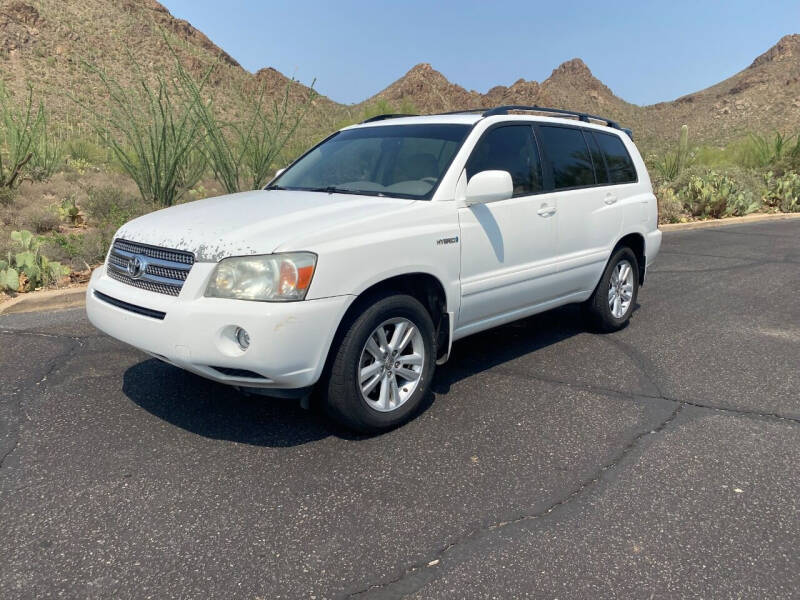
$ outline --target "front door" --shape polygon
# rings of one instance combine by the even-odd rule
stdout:
[[[455,328],[459,337],[521,316],[532,307],[553,299],[557,293],[549,284],[557,269],[555,262],[557,243],[557,208],[555,195],[543,192],[541,163],[531,124],[500,124],[486,131],[477,144],[466,166],[467,179],[484,170],[502,170],[511,173],[514,190],[514,196],[508,200],[459,208],[461,235],[461,279],[462,301]]]

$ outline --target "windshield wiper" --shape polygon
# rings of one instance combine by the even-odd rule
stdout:
[[[354,190],[332,186],[324,186],[326,187],[306,188],[307,191],[318,192],[322,192],[331,194],[335,193],[350,194],[362,194],[364,193]]]

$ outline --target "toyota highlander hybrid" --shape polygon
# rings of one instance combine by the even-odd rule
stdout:
[[[215,381],[270,395],[307,397],[315,385],[329,415],[352,429],[370,433],[394,427],[411,417],[429,389],[436,364],[445,362],[456,339],[568,303],[581,303],[597,330],[614,331],[628,323],[647,269],[659,251],[662,236],[657,226],[657,206],[648,173],[629,131],[602,117],[552,109],[513,106],[454,114],[423,116],[384,115],[334,133],[277,175],[265,189],[190,202],[145,215],[124,225],[116,234],[104,265],[94,271],[87,293],[87,316],[97,328],[166,362]]]

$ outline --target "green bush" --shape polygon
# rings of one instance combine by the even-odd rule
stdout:
[[[678,195],[684,206],[693,216],[703,218],[720,218],[724,216],[741,216],[752,213],[761,207],[761,196],[755,192],[751,187],[739,181],[729,174],[722,173],[712,170],[707,170],[701,174],[690,174],[685,185],[678,188]]]
[[[659,223],[676,223],[681,222],[685,219],[687,215],[684,209],[683,203],[674,189],[665,185],[657,188],[655,192],[658,204]]]
[[[785,136],[779,132],[775,132],[772,137],[753,133],[739,146],[739,164],[745,167],[758,168],[768,168],[773,167],[800,155],[800,137],[794,136]]]
[[[62,276],[69,275],[70,269],[60,263],[47,259],[41,251],[43,240],[29,231],[23,230],[11,232],[11,240],[17,252],[8,251],[6,259],[0,259],[0,290],[17,291],[29,291],[58,282]]]
[[[14,188],[21,183],[24,171],[28,163],[33,158],[33,148],[39,135],[40,120],[44,115],[41,103],[37,112],[34,107],[32,89],[30,89],[26,101],[22,107],[13,106],[13,99],[0,80],[0,187]]]
[[[60,169],[64,161],[62,144],[58,138],[49,128],[47,116],[42,105],[40,105],[39,130],[31,149],[31,158],[28,168],[29,176],[35,181],[47,181]]]
[[[678,148],[674,151],[665,153],[661,159],[656,159],[655,166],[657,172],[661,180],[670,181],[676,178],[682,172],[684,168],[690,165],[693,159],[693,155],[689,152],[688,137],[688,125],[683,125],[680,132]]]
[[[65,145],[64,150],[69,159],[73,161],[82,161],[83,164],[92,165],[105,164],[108,160],[108,152],[106,148],[90,140],[80,137],[68,139]]]
[[[767,184],[767,188],[765,196],[765,203],[769,206],[782,212],[800,212],[800,175],[793,171],[791,171],[776,177],[773,173],[769,172],[765,178]]]

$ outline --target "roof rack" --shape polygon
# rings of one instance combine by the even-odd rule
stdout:
[[[367,119],[359,123],[362,124],[396,118],[408,117],[419,116],[414,114],[380,114]]]
[[[482,118],[499,115],[505,115],[513,111],[521,111],[545,113],[575,117],[584,122],[598,121],[604,123],[610,127],[624,132],[633,140],[633,133],[631,129],[621,127],[617,122],[607,118],[583,112],[537,106],[517,105],[506,105],[489,109],[481,108],[469,109],[440,113],[436,113],[436,115],[451,115],[477,113],[481,113]],[[382,114],[366,119],[360,123],[363,124],[396,118],[419,116],[412,114]]]
[[[620,126],[617,122],[607,118],[583,112],[537,106],[515,105],[501,106],[484,111],[481,116],[486,117],[507,114],[512,111],[522,111],[546,113],[576,117],[583,122],[598,121],[604,123],[609,127],[623,131],[633,138],[632,130]]]

